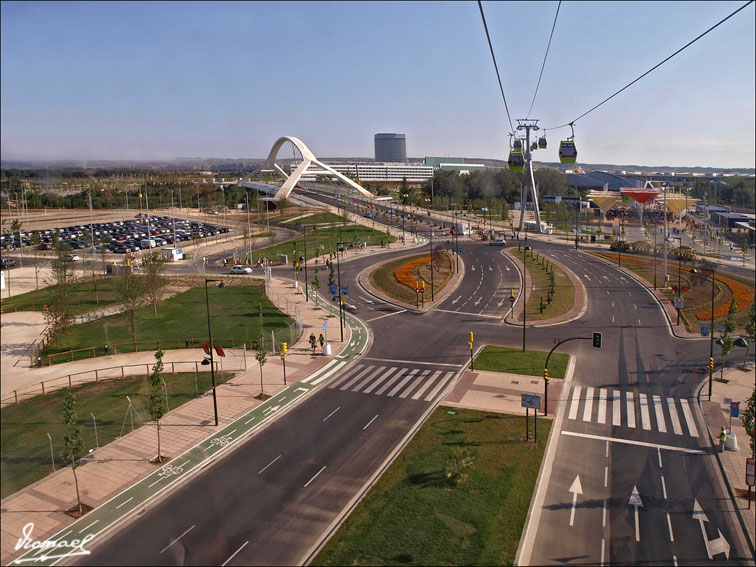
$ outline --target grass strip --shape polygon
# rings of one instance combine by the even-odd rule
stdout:
[[[523,259],[523,252],[525,252],[525,268],[530,276],[531,286],[527,291],[527,320],[543,320],[557,317],[569,312],[574,307],[575,293],[572,282],[564,271],[533,250],[528,251],[511,249],[507,251],[522,263]],[[554,278],[554,291],[549,302],[549,291],[551,287],[551,279],[550,274],[553,270]]]
[[[58,390],[46,395],[40,395],[15,405],[4,407],[0,413],[2,451],[0,461],[0,493],[3,498],[48,475],[52,470],[49,433],[51,438],[56,468],[63,466],[60,454],[64,447],[65,426],[62,417],[62,400],[66,390]],[[119,437],[122,426],[124,435],[131,431],[131,422],[127,419],[123,428],[128,406],[127,395],[131,398],[135,412],[132,417],[136,429],[150,418],[148,408],[150,388],[149,377],[142,375],[101,381],[77,386],[70,389],[77,399],[77,412],[86,450],[96,447],[93,413],[96,419],[97,441],[101,447]],[[194,372],[187,373],[163,374],[167,386],[169,408],[173,410],[211,388],[210,372],[201,372],[196,375],[196,387]],[[233,377],[232,373],[216,374],[216,385]]]
[[[528,350],[524,352],[520,349],[493,345],[486,345],[475,359],[474,364],[475,370],[482,370],[536,376],[542,377],[548,351]],[[554,352],[549,361],[549,378],[564,378],[569,360],[568,354]]]
[[[315,558],[312,565],[508,565],[513,563],[531,499],[551,424],[550,420],[539,419],[538,444],[524,442],[524,425],[521,417],[440,406],[430,417],[403,451]],[[446,475],[456,468],[465,478],[456,483]]]

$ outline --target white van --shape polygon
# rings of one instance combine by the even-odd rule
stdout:
[[[153,248],[157,246],[156,241],[153,239],[142,239],[140,242],[140,248],[143,249],[149,248]]]

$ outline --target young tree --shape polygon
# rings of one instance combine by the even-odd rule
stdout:
[[[156,306],[160,291],[165,286],[166,281],[162,274],[166,263],[160,252],[153,252],[145,257],[144,272],[144,277],[147,289],[153,306],[154,315],[157,316],[157,308]]]
[[[314,278],[312,282],[312,285],[316,292],[317,293],[321,287],[321,283],[319,277],[319,267],[317,259],[315,262],[315,274]]]
[[[73,319],[69,298],[71,285],[74,281],[73,264],[62,259],[62,255],[59,250],[58,256],[52,263],[51,277],[45,283],[49,286],[50,298],[43,311],[43,316],[47,327],[45,332],[49,340],[54,340],[59,347],[61,334],[72,325]]]
[[[746,330],[748,343],[743,364],[745,365],[747,360],[750,349],[750,346],[753,341],[756,340],[756,302],[752,302],[749,309],[748,316],[748,321],[746,322],[745,329]]]
[[[257,351],[255,357],[258,362],[260,369],[260,377],[261,393],[260,395],[261,399],[265,399],[264,389],[263,382],[263,366],[267,360],[267,353],[265,349],[262,330],[257,341]]]
[[[750,449],[753,457],[756,458],[756,432],[754,428],[756,424],[756,386],[748,400],[746,400],[745,409],[741,415],[741,421],[750,440]]]
[[[329,286],[334,285],[335,283],[334,271],[333,262],[329,263],[329,271],[328,282]]]
[[[136,342],[136,313],[142,303],[146,288],[143,279],[133,273],[130,269],[126,268],[123,273],[119,278],[116,284],[117,293],[121,297],[125,315],[129,322],[133,341]]]
[[[161,455],[160,434],[160,430],[161,426],[160,421],[167,411],[167,407],[162,386],[162,375],[163,367],[162,358],[164,354],[163,350],[158,350],[154,355],[156,360],[150,378],[149,412],[156,425],[157,443],[157,456],[150,461],[161,465],[164,461],[164,457]]]
[[[76,411],[76,402],[75,397],[71,392],[67,390],[64,397],[63,404],[63,420],[66,427],[66,432],[64,438],[64,448],[61,454],[64,461],[71,463],[72,471],[74,478],[79,516],[83,513],[77,477],[76,473],[76,469],[80,455],[84,448],[84,443],[78,423]]]

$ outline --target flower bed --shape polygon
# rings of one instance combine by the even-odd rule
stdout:
[[[749,308],[754,299],[754,295],[748,287],[732,279],[716,274],[715,279],[725,284],[732,292],[733,296],[737,301],[737,312],[743,311]],[[727,316],[729,312],[729,301],[714,308],[714,317],[717,318]],[[704,321],[711,319],[712,314],[710,309],[696,313],[697,319]]]
[[[416,280],[413,274],[415,268],[425,263],[430,262],[430,256],[424,256],[408,262],[398,267],[394,272],[396,279],[400,282],[408,286],[414,290],[416,286]]]

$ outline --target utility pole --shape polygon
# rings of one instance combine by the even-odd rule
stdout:
[[[533,199],[534,209],[536,217],[536,233],[542,233],[541,220],[536,186],[532,166],[532,156],[530,148],[530,130],[538,131],[540,129],[537,124],[539,120],[517,119],[518,125],[516,130],[525,130],[526,134],[526,138],[524,146],[525,168],[525,179],[522,187],[521,210],[519,230],[523,231],[528,191],[529,188]]]
[[[663,284],[664,288],[668,287],[667,259],[667,242],[669,237],[668,233],[667,212],[667,186],[663,187],[664,191],[664,208],[663,212],[664,216],[664,231],[663,254]]]

